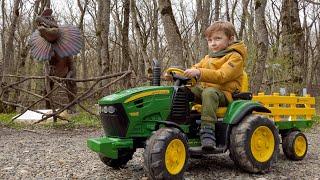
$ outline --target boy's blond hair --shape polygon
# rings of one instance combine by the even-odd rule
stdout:
[[[233,24],[227,21],[216,21],[208,27],[205,32],[205,34],[206,38],[210,37],[214,32],[221,31],[225,33],[228,38],[235,37],[236,33],[235,28]]]

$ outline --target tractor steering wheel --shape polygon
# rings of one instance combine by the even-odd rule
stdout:
[[[182,69],[176,68],[169,68],[166,70],[166,74],[171,75],[176,86],[178,86],[185,85],[189,83],[192,87],[193,86],[196,84],[196,78],[192,77],[194,78],[189,78],[184,75],[184,71]]]

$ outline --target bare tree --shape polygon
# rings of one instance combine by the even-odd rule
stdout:
[[[269,43],[268,37],[268,33],[266,25],[265,16],[265,11],[267,0],[255,0],[255,9],[256,21],[257,39],[258,40],[256,45],[257,47],[257,54],[255,64],[256,62],[256,69],[253,70],[252,80],[251,87],[251,91],[256,94],[260,89],[263,78],[263,76],[265,68],[265,63],[267,59],[268,49],[268,41]]]
[[[152,39],[153,49],[152,47],[153,51],[153,57],[159,60],[159,50],[158,33],[158,23],[159,25],[158,16],[158,5],[156,0],[151,1],[153,2],[153,14],[152,19],[153,17],[152,23],[153,21],[152,30]]]
[[[173,61],[171,61],[171,65],[176,66],[184,67],[185,61],[185,59],[183,53],[183,49],[181,35],[172,11],[171,2],[170,0],[159,0],[159,7],[162,21],[164,28],[165,33],[168,44],[169,50],[171,52],[171,56]]]
[[[103,75],[106,74],[110,73],[110,62],[109,45],[109,41],[108,43],[109,38],[110,20],[110,1],[103,1],[103,16],[102,23],[101,36],[103,44],[101,54],[102,61],[102,65],[103,71],[102,70]]]
[[[130,55],[129,52],[129,24],[130,6],[130,1],[124,0],[123,3],[123,22],[121,31],[122,41],[122,58],[123,60],[121,70],[124,71],[128,70],[129,69],[129,65],[131,61]],[[124,87],[127,88],[131,86],[130,81],[125,81],[124,83]]]
[[[201,37],[200,42],[200,52],[201,52],[200,56],[201,58],[208,54],[208,46],[207,42],[205,38],[205,31],[206,29],[209,25],[209,15],[211,14],[207,13],[211,11],[211,8],[212,0],[204,0],[203,2],[203,6],[201,15],[202,19],[200,20],[201,24],[200,33]],[[215,1],[215,6],[220,6],[220,0],[219,2]],[[215,15],[215,20],[218,20],[219,16],[217,15]],[[221,8],[215,9],[217,10],[220,9]]]
[[[0,59],[0,72],[3,72],[2,67],[4,59],[5,45],[5,28],[6,30],[5,17],[6,12],[5,9],[5,1],[2,1],[1,5],[2,19],[1,37],[1,45],[2,51],[1,51],[3,55],[2,57],[4,57]]]
[[[281,17],[282,27],[282,32],[283,58],[290,63],[289,77],[291,77],[292,83],[291,87],[294,92],[302,87],[295,87],[302,84],[304,78],[302,76],[304,68],[305,70],[305,65],[303,61],[304,57],[304,50],[303,52],[304,47],[303,30],[301,26],[299,15],[298,0],[283,0],[282,3]]]
[[[102,38],[102,31],[103,27],[102,23],[103,19],[103,13],[104,9],[103,2],[105,0],[98,0],[97,3],[97,9],[96,22],[96,30],[97,42],[97,46],[96,50],[97,56],[99,72],[98,74],[102,74],[103,69],[102,68],[102,56],[101,58],[102,52],[101,54],[102,50],[103,43]],[[101,87],[102,85],[102,81],[100,85]]]
[[[242,10],[241,21],[239,33],[239,39],[242,39],[243,35],[244,27],[245,29],[246,20],[248,16],[249,12],[248,14],[248,5],[250,0],[242,0]]]
[[[237,6],[238,0],[235,0],[233,4],[232,3],[231,14],[231,20],[232,24],[235,24],[235,12],[236,14],[235,10]]]
[[[227,21],[230,21],[230,17],[229,8],[229,4],[228,0],[225,0],[225,8],[226,12],[225,13]]]
[[[6,80],[3,77],[3,75],[9,73],[7,72],[12,72],[13,68],[14,54],[14,37],[17,23],[20,12],[19,11],[19,6],[21,2],[21,0],[15,0],[14,2],[12,12],[13,10],[13,18],[11,22],[11,24],[9,28],[7,40],[5,44],[4,58],[3,61],[3,67],[0,68],[2,70],[0,80],[0,84],[1,86],[6,84]],[[2,95],[4,101],[8,101],[9,97],[9,92],[2,92],[2,88],[0,94]],[[1,112],[5,111],[9,111],[13,109],[13,107],[3,107],[3,109],[0,108]]]
[[[200,52],[195,54],[197,54],[196,59],[197,60],[204,57],[207,53],[208,55],[208,47],[204,32],[209,25],[209,21],[210,13],[208,13],[211,9],[212,0],[197,0],[196,7],[197,5],[197,12],[195,22],[196,41],[197,47],[200,47],[196,51]],[[199,27],[200,25],[200,29]]]
[[[215,6],[214,10],[215,8],[215,13],[214,20],[217,21],[219,20],[220,14],[220,0],[215,0]],[[205,12],[203,13],[207,13],[209,12]]]
[[[77,0],[78,7],[79,9],[81,14],[80,15],[78,26],[83,37],[84,37],[85,34],[84,29],[84,18],[88,4],[88,0],[86,0],[84,1],[84,5],[82,7],[82,2],[79,0]],[[85,52],[86,48],[85,43],[84,41],[80,54],[80,57],[82,68],[83,73],[81,74],[83,75],[82,78],[85,79],[87,78],[88,72],[87,66],[88,62],[86,61]],[[88,87],[88,86],[85,82],[85,84],[84,85],[86,90]]]
[[[146,9],[145,13],[148,14],[148,18],[143,19],[143,15],[140,9],[136,7],[136,4],[134,0],[131,0],[131,8],[133,27],[135,31],[135,33],[137,37],[137,42],[139,49],[139,51],[142,57],[142,60],[136,59],[139,60],[137,63],[139,65],[135,70],[140,77],[144,77],[148,74],[148,70],[150,70],[151,66],[150,59],[147,52],[148,40],[151,34],[152,38],[154,38],[151,43],[153,44],[153,48],[155,48],[152,52],[153,55],[154,53],[154,58],[158,58],[158,54],[159,48],[157,40],[158,32],[157,26],[158,20],[157,22],[158,17],[157,14],[155,18],[149,17],[153,14],[158,13],[156,9],[151,11],[151,7]],[[154,3],[153,1],[153,6],[157,7],[156,0]],[[144,3],[144,7],[148,7],[148,3]],[[152,26],[149,29],[147,26],[148,23]],[[149,22],[147,23],[147,19],[149,19]],[[156,19],[156,22],[152,22],[155,21]],[[139,69],[138,71],[136,70]]]

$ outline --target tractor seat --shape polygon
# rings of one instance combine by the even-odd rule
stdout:
[[[251,100],[252,98],[252,93],[250,92],[248,92],[248,77],[246,72],[244,71],[243,70],[243,75],[242,79],[241,88],[240,92],[238,92],[232,93],[232,96],[233,100],[237,100],[241,99],[246,100]],[[227,110],[227,107],[219,107],[216,112],[217,119],[218,118],[222,118],[224,117]],[[195,104],[192,108],[192,110],[194,110],[200,113],[201,111],[202,105],[200,104]]]
[[[225,114],[227,110],[227,107],[219,107],[216,112],[216,114],[217,118],[221,118],[224,117]],[[200,104],[196,104],[192,106],[192,110],[194,110],[200,113],[201,111],[202,105]]]

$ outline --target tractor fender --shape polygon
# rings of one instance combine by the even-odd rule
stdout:
[[[258,112],[267,113],[271,113],[271,111],[267,108],[265,107],[261,104],[257,102],[245,100],[241,100],[234,102],[230,105],[229,104],[228,110],[224,118],[223,122],[225,123],[234,125],[239,123],[245,116],[252,113],[253,111]]]
[[[156,129],[159,129],[159,126],[162,124],[166,126],[167,127],[173,127],[178,129],[182,132],[184,133],[184,130],[176,123],[169,121],[157,121]]]

